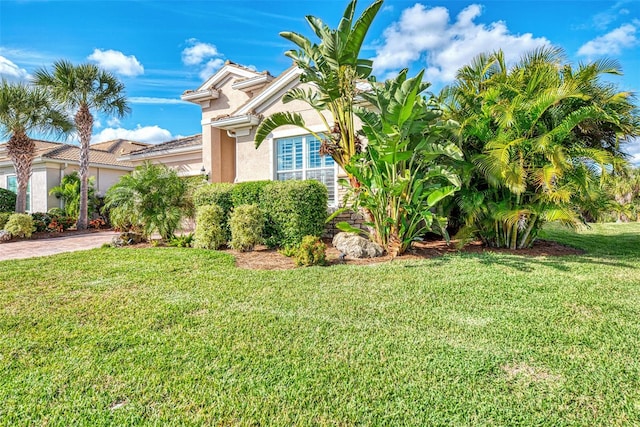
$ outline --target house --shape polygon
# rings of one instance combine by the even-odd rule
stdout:
[[[304,86],[300,81],[301,70],[294,65],[275,78],[267,72],[258,72],[228,61],[225,65],[195,90],[183,92],[182,99],[197,104],[201,107],[202,143],[202,168],[212,182],[238,182],[260,180],[317,179],[325,184],[329,191],[330,204],[334,204],[337,199],[337,180],[339,169],[331,157],[318,155],[321,141],[297,127],[289,126],[276,129],[259,148],[255,149],[255,132],[262,119],[276,112],[295,111],[301,114],[312,131],[324,131],[325,127],[315,111],[302,101],[282,102],[282,96],[291,88]],[[165,157],[172,151],[166,150]]]
[[[29,182],[27,197],[27,212],[45,212],[54,207],[61,207],[61,201],[54,196],[49,195],[50,189],[60,184],[62,177],[79,169],[80,147],[76,145],[39,140],[34,140],[36,148],[32,164],[32,172]],[[107,189],[117,182],[121,176],[130,173],[135,167],[133,162],[120,160],[119,157],[130,152],[146,148],[149,144],[120,139],[90,145],[90,154],[89,175],[94,177],[97,195],[104,195]],[[17,180],[13,164],[7,153],[6,144],[0,144],[0,188],[10,189],[15,192],[17,188]]]
[[[202,135],[198,134],[144,147],[119,156],[118,160],[132,163],[136,166],[140,165],[146,161],[153,163],[161,163],[173,168],[176,170],[179,176],[185,176],[205,175],[205,170],[203,169],[202,140]]]

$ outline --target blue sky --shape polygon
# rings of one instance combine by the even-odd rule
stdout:
[[[56,60],[65,58],[75,63],[93,62],[114,73],[125,83],[132,111],[125,119],[99,116],[94,131],[94,141],[125,138],[156,143],[201,132],[199,107],[179,100],[183,91],[196,88],[228,59],[276,75],[292,64],[283,53],[292,46],[278,35],[281,30],[296,31],[312,37],[303,16],[314,15],[335,27],[348,0],[255,0],[163,1],[129,0],[96,1],[88,0],[0,0],[0,76],[10,80],[27,80],[38,67],[48,67]],[[640,1],[559,0],[461,1],[452,0],[439,2],[386,0],[369,34],[362,56],[374,58],[375,74],[381,80],[404,66],[415,72],[426,67],[428,79],[436,90],[451,81],[458,68],[480,52],[502,48],[510,61],[534,47],[550,44],[564,48],[570,61],[575,63],[606,57],[618,59],[625,75],[614,80],[622,90],[640,92]],[[640,144],[635,144],[627,150],[640,160]],[[366,0],[359,0],[359,12],[370,3]]]

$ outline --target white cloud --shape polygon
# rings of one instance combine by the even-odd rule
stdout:
[[[376,73],[396,71],[416,61],[424,61],[427,69],[426,78],[432,81],[449,82],[453,80],[458,69],[467,64],[481,52],[491,52],[502,49],[508,62],[517,60],[528,51],[551,43],[544,37],[535,38],[531,33],[516,35],[510,33],[505,23],[501,21],[491,23],[487,25],[473,22],[482,14],[482,6],[475,4],[468,6],[457,15],[455,22],[451,23],[448,9],[443,7],[430,8],[418,3],[412,7],[404,10],[399,20],[387,28],[383,34],[383,45],[376,49],[377,54],[374,60],[374,68]]]
[[[149,97],[131,97],[127,100],[133,104],[189,104],[179,99],[171,98]]]
[[[216,47],[211,44],[201,42],[193,38],[186,41],[191,45],[182,51],[182,60],[185,65],[199,65],[209,58],[216,57],[220,55]]]
[[[638,137],[632,139],[625,145],[623,150],[630,156],[629,161],[636,166],[640,168],[640,138]]]
[[[224,60],[220,58],[215,58],[217,59],[212,59],[207,62],[202,70],[200,71],[199,75],[201,79],[205,80],[208,78],[224,65]]]
[[[110,127],[114,128],[120,126],[121,122],[120,121],[117,117],[112,117],[107,120],[107,125]]]
[[[602,36],[596,38],[586,43],[579,48],[577,55],[591,57],[601,55],[619,55],[622,49],[632,47],[639,43],[636,36],[637,26],[633,24],[626,24],[619,27]]]
[[[95,62],[102,68],[108,71],[111,71],[121,75],[133,77],[144,73],[144,68],[134,55],[126,56],[121,52],[113,50],[105,50],[95,49],[93,53],[89,55],[87,59]]]
[[[223,56],[214,45],[198,41],[199,40],[193,38],[188,40],[187,41],[188,47],[182,51],[182,62],[188,66],[198,66],[200,69],[199,76],[204,80],[211,76],[216,71],[224,65],[224,61]]]
[[[143,126],[138,125],[135,129],[127,129],[119,127],[114,127],[106,128],[91,137],[91,143],[113,140],[116,139],[126,139],[141,142],[145,142],[154,144],[169,141],[174,139],[170,131],[162,128],[156,125],[152,126]]]
[[[0,77],[13,82],[22,81],[26,81],[30,77],[26,70],[18,66],[10,60],[0,55]]]

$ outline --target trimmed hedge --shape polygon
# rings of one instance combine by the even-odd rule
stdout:
[[[231,239],[229,224],[230,214],[233,208],[245,204],[257,204],[264,215],[266,221],[263,231],[263,237],[267,245],[274,247],[296,246],[301,242],[303,237],[309,235],[320,237],[324,230],[327,213],[328,196],[326,187],[318,181],[314,180],[299,181],[294,179],[289,181],[254,181],[235,184],[225,183],[215,183],[202,186],[194,192],[193,199],[196,207],[211,205],[218,205],[223,211],[222,227],[227,241]]]
[[[217,249],[227,242],[222,225],[224,218],[224,213],[222,208],[214,204],[197,207],[196,216],[196,226],[193,244],[194,248],[211,249]]]
[[[245,204],[250,205],[259,205],[261,200],[264,188],[272,183],[272,181],[265,180],[261,181],[251,181],[238,183],[233,186],[232,193],[232,201],[234,208]]]
[[[229,240],[231,236],[228,224],[228,218],[233,207],[232,192],[235,184],[227,183],[210,183],[197,188],[193,194],[193,201],[196,211],[201,207],[205,206],[216,205],[222,209],[223,213],[222,221],[221,225],[225,235],[225,239]]]
[[[15,212],[16,204],[16,200],[17,196],[16,193],[6,189],[0,188],[0,212]]]
[[[314,236],[318,237],[322,235],[327,217],[327,209],[328,197],[327,188],[321,183],[315,180],[300,181],[296,180],[288,181],[274,181],[264,187],[261,206],[268,219],[267,236],[267,244],[274,246],[294,246],[300,244],[304,236]]]
[[[253,204],[242,204],[235,207],[230,215],[229,222],[232,238],[228,245],[232,248],[243,252],[252,250],[257,245],[263,242],[264,215],[257,205]]]

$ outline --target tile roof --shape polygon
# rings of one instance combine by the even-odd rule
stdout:
[[[169,141],[159,144],[149,146],[129,153],[131,157],[139,156],[154,153],[162,153],[180,148],[202,146],[202,135],[199,134],[194,135]]]
[[[122,139],[116,139],[114,140],[106,141],[92,144],[90,149],[105,151],[114,154],[127,154],[133,151],[139,150],[147,147],[152,144]]]
[[[80,146],[63,143],[39,140],[34,140],[35,144],[35,150],[34,159],[42,158],[44,160],[49,159],[61,161],[67,161],[75,163],[79,163],[80,155]],[[94,144],[90,146],[90,154],[89,156],[91,165],[106,165],[133,168],[133,162],[118,160],[120,154],[107,151],[105,148],[111,148],[118,147],[122,144],[116,144],[117,141],[109,141],[105,143]],[[5,144],[0,144],[0,162],[10,161],[5,149],[3,150]],[[146,144],[129,141],[123,141],[137,147]],[[96,144],[100,149],[93,148]],[[124,144],[125,147],[129,144]]]

